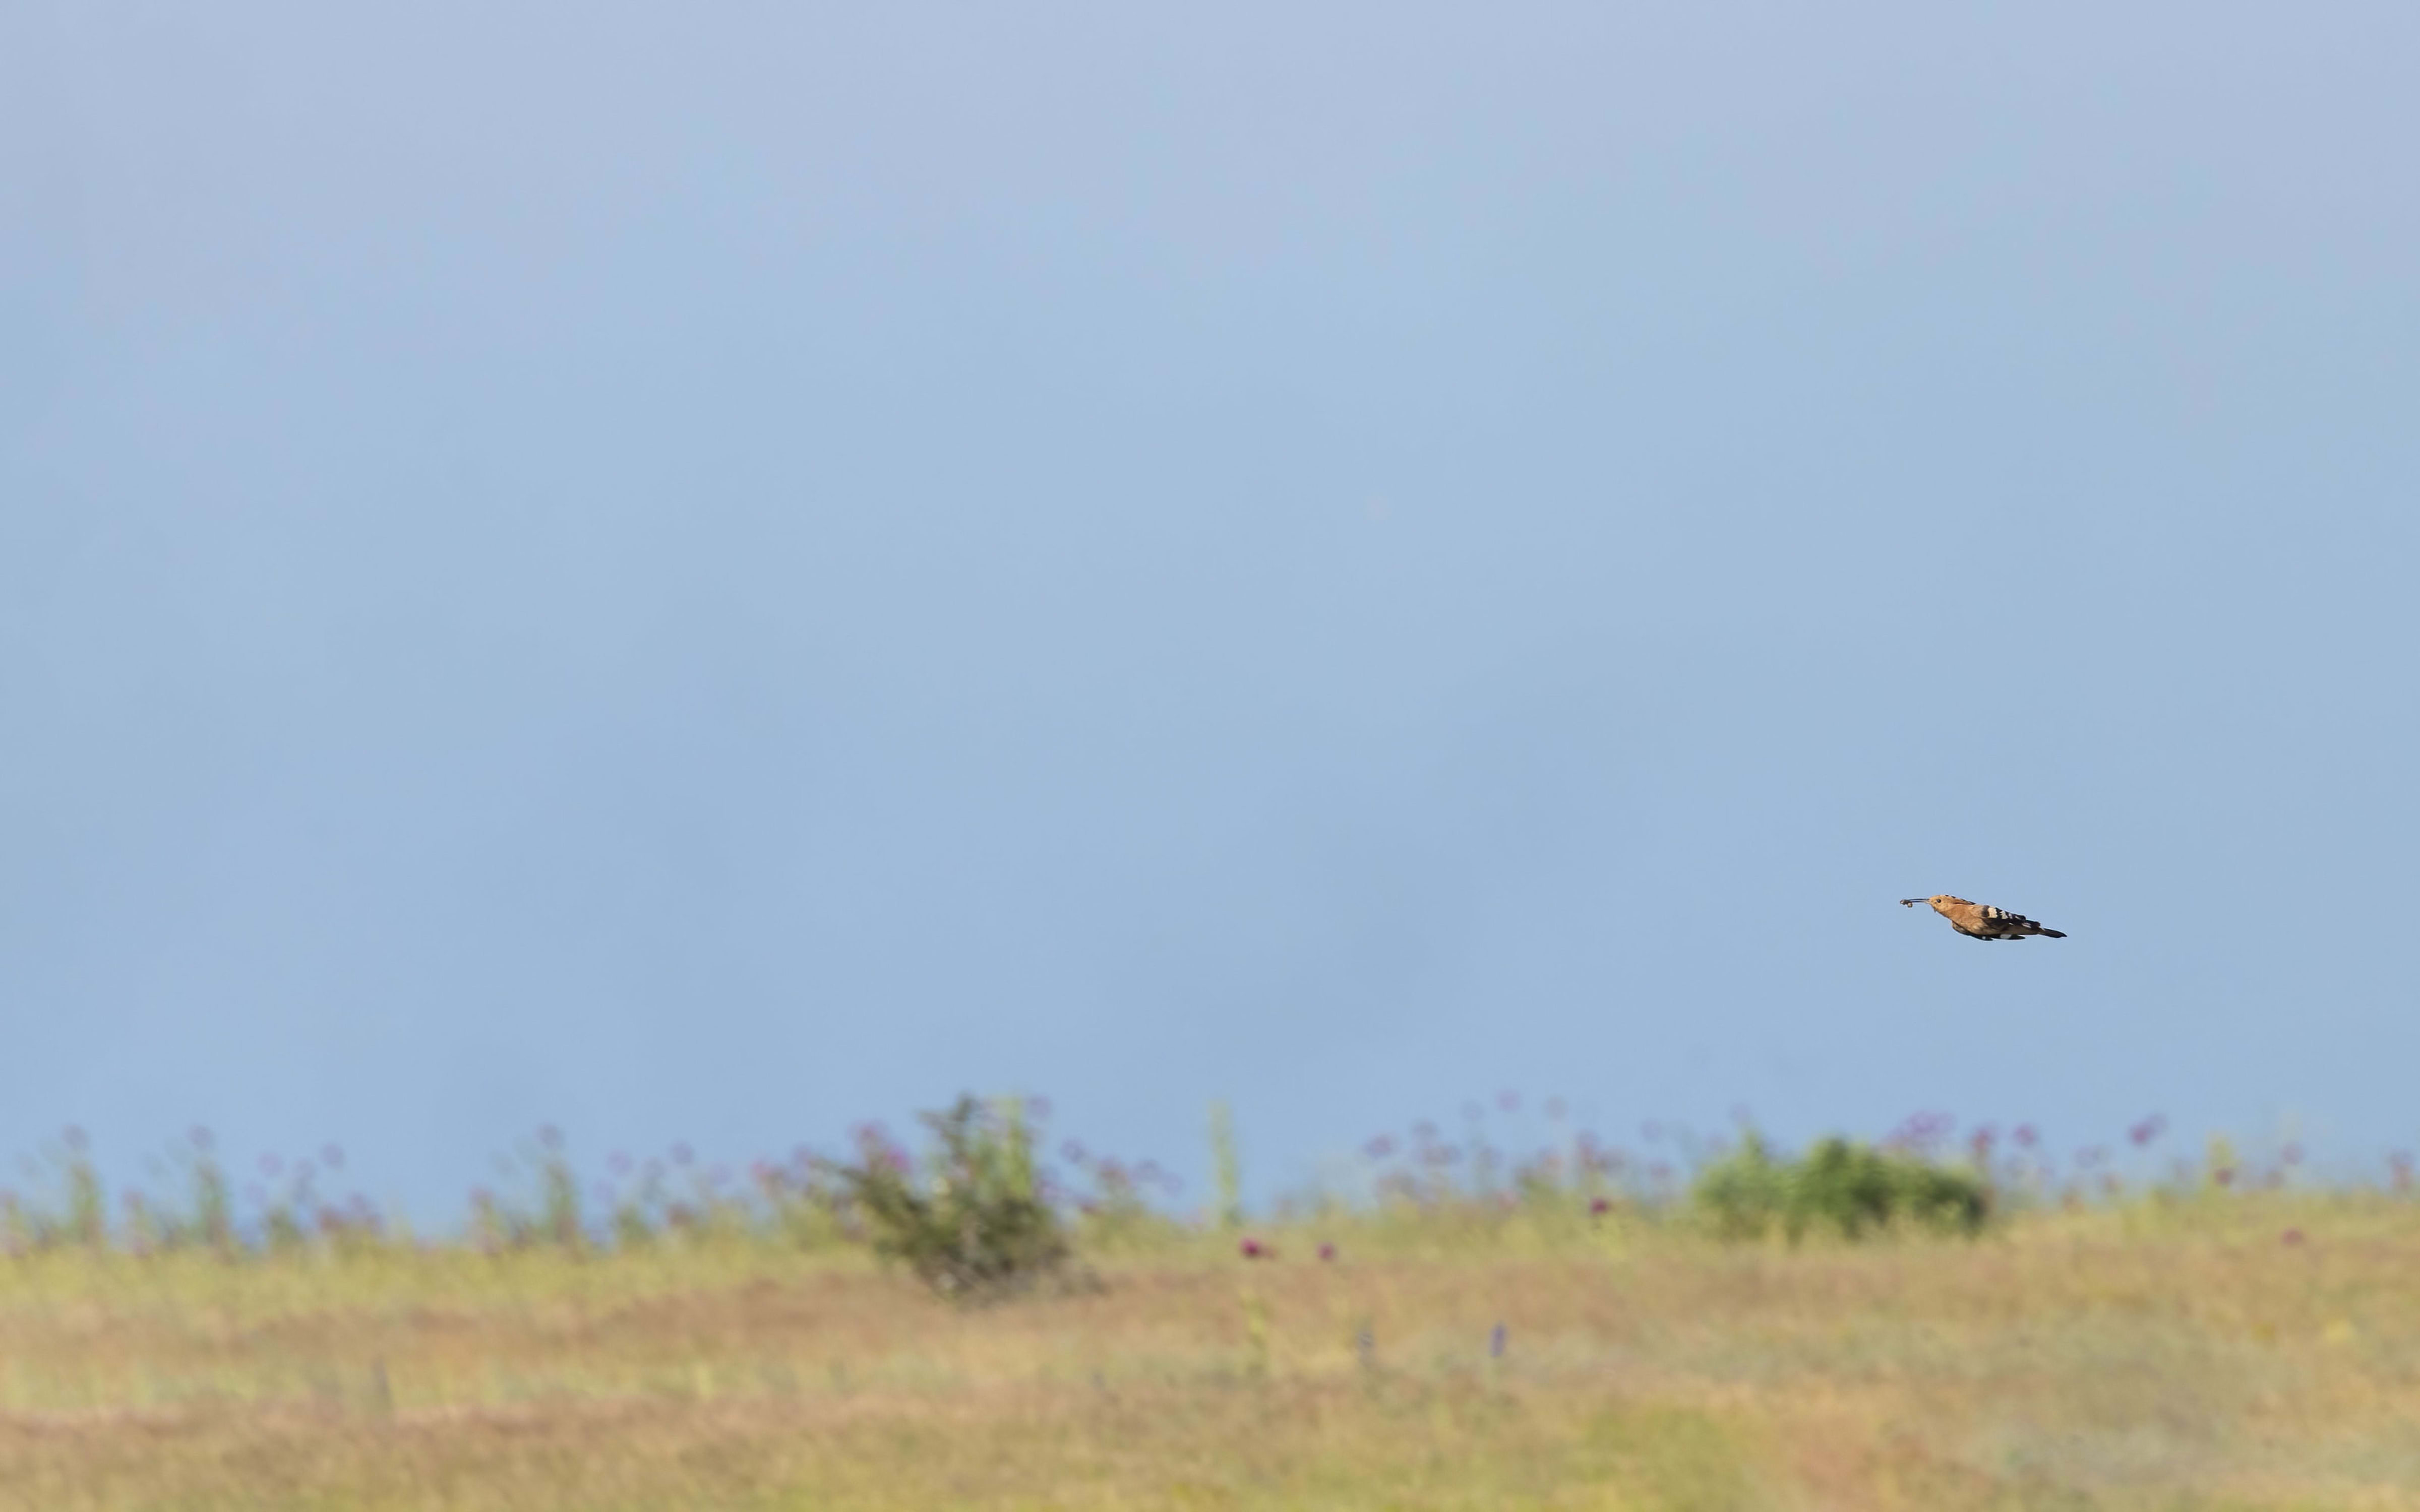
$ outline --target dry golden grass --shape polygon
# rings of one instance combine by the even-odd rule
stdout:
[[[2384,1198],[2249,1198],[2024,1218],[1986,1241],[1738,1252],[1652,1228],[1550,1242],[1516,1230],[1422,1247],[1402,1233],[1346,1227],[1339,1263],[1312,1260],[1313,1233],[1278,1235],[1282,1259],[1246,1265],[1221,1244],[1109,1262],[1102,1292],[959,1312],[846,1259],[797,1260],[762,1248],[585,1257],[438,1252],[270,1261],[48,1256],[0,1264],[0,1508],[850,1508],[1015,1507],[2242,1508],[2420,1506],[2420,1210]]]

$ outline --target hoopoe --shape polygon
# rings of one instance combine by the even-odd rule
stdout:
[[[1937,895],[1927,898],[1914,898],[1900,900],[1904,907],[1923,901],[1947,920],[1959,933],[1979,940],[2021,939],[2029,935],[2065,938],[2063,932],[2046,928],[2033,920],[1992,905],[1979,904],[1950,895]]]

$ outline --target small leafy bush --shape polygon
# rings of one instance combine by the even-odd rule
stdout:
[[[1048,1284],[1066,1285],[1079,1279],[1058,1215],[1043,1196],[1036,1170],[1032,1130],[1015,1103],[993,1108],[964,1095],[949,1111],[921,1115],[933,1141],[920,1164],[873,1128],[860,1132],[860,1161],[834,1168],[845,1201],[882,1258],[905,1265],[938,1294],[954,1301],[992,1301]]]
[[[1777,1158],[1761,1136],[1751,1134],[1735,1152],[1705,1168],[1695,1184],[1692,1197],[1721,1237],[1737,1240],[1759,1239],[1778,1227],[1793,1244],[1811,1227],[1826,1227],[1854,1242],[1876,1231],[1907,1227],[1943,1233],[1976,1234],[1991,1216],[1991,1190],[1977,1174],[1836,1137],[1823,1139],[1795,1161]]]

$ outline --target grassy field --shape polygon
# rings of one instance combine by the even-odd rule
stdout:
[[[1278,1257],[1244,1261],[1232,1235],[1177,1238],[1099,1262],[1100,1290],[958,1310],[845,1253],[804,1257],[761,1242],[665,1245],[622,1254],[380,1248],[241,1258],[47,1252],[0,1261],[0,1507],[889,1508],[984,1507],[2288,1508],[2420,1506],[2420,1205],[2381,1195],[2248,1194],[2019,1215],[1982,1239],[1721,1247],[1682,1227],[1625,1220],[1552,1235],[1519,1225],[1436,1233],[1352,1220],[1258,1234]]]

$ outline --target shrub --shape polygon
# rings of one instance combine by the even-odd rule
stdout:
[[[957,1301],[989,1301],[1076,1277],[1058,1215],[1043,1197],[1037,1178],[1031,1130],[1015,1102],[993,1108],[964,1095],[950,1110],[920,1116],[934,1138],[920,1167],[875,1129],[860,1134],[861,1161],[834,1168],[844,1197],[883,1259],[903,1263],[937,1294]]]
[[[1759,1239],[1777,1227],[1795,1243],[1810,1227],[1827,1227],[1851,1242],[1903,1224],[1937,1232],[1978,1233],[1990,1217],[1991,1190],[1978,1175],[1836,1137],[1823,1140],[1794,1162],[1776,1158],[1760,1135],[1751,1134],[1737,1151],[1704,1169],[1694,1188],[1693,1198],[1724,1239]]]

